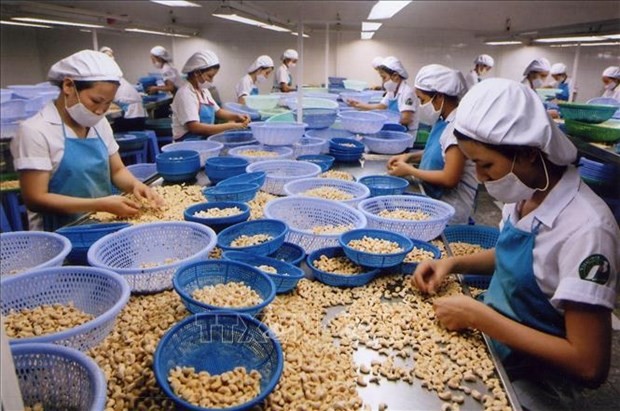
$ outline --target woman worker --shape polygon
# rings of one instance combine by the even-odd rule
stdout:
[[[475,67],[469,72],[465,78],[466,84],[468,90],[477,84],[482,81],[484,75],[488,73],[494,66],[494,59],[490,56],[486,54],[480,54],[474,61]]]
[[[204,139],[208,136],[229,130],[246,128],[250,120],[248,116],[234,113],[219,107],[208,90],[220,68],[219,59],[213,51],[202,51],[194,54],[189,58],[181,71],[187,75],[188,81],[176,94],[171,105],[173,138],[176,142],[191,139]],[[216,118],[225,122],[221,124],[214,124]]]
[[[602,74],[602,81],[604,85],[604,92],[601,97],[613,98],[620,101],[620,67],[616,66],[610,66],[605,69]]]
[[[133,193],[138,200],[148,200],[159,204],[161,200],[154,192],[135,178],[123,165],[110,125],[104,116],[115,96],[122,74],[117,64],[105,54],[91,50],[83,50],[55,63],[49,71],[48,78],[62,89],[57,99],[49,103],[36,115],[21,123],[17,137],[11,141],[11,150],[16,168],[19,172],[22,195],[29,211],[30,229],[54,230],[76,219],[83,212],[105,211],[121,216],[129,216],[138,213],[140,204],[125,197],[111,195],[112,183],[124,192]]]
[[[462,73],[441,65],[433,64],[423,67],[418,73],[415,80],[415,92],[421,104],[419,108],[420,121],[433,125],[427,144],[423,152],[407,153],[392,157],[387,164],[389,174],[399,176],[410,176],[421,180],[425,193],[433,198],[442,200],[452,205],[456,211],[450,224],[467,224],[473,210],[478,184],[473,163],[465,157],[459,148],[453,133],[454,128],[453,123],[461,95],[466,91]],[[419,168],[407,163],[421,160]]]
[[[522,404],[529,410],[564,409],[569,405],[552,392],[569,392],[582,385],[597,386],[605,380],[609,369],[611,345],[611,312],[616,301],[620,255],[620,231],[609,208],[581,179],[574,165],[578,151],[548,116],[535,93],[524,85],[506,79],[490,79],[473,88],[462,100],[455,121],[455,131],[460,149],[475,163],[478,178],[494,198],[505,203],[500,235],[495,249],[464,257],[455,257],[420,263],[412,281],[424,293],[434,293],[449,273],[492,273],[490,286],[481,301],[462,295],[435,299],[434,307],[437,320],[449,330],[477,329],[489,335],[508,372]]]
[[[551,68],[550,62],[545,58],[538,58],[531,61],[523,72],[523,77],[522,84],[528,85],[530,88],[535,89],[541,88],[543,87],[548,76]]]
[[[276,71],[274,79],[273,90],[275,92],[291,92],[297,90],[293,86],[292,77],[290,70],[296,66],[299,57],[297,51],[292,49],[287,49],[283,54],[281,59],[282,63]]]
[[[407,83],[408,74],[400,61],[395,57],[391,56],[384,59],[378,69],[386,74],[386,80],[383,85],[386,91],[386,94],[379,104],[366,104],[353,100],[348,101],[349,105],[360,110],[383,110],[387,109],[396,112],[400,114],[400,123],[406,127],[411,134],[416,135],[419,122],[416,113],[418,106],[418,102],[413,90]]]
[[[567,68],[565,64],[561,63],[554,63],[550,69],[550,73],[554,80],[554,87],[562,91],[556,94],[556,99],[562,101],[569,101],[571,93],[568,77],[566,72]]]
[[[152,48],[150,52],[151,61],[156,68],[161,72],[164,82],[164,84],[159,86],[151,86],[145,91],[149,94],[154,94],[161,91],[164,92],[169,92],[173,94],[184,84],[183,80],[177,69],[172,64],[172,57],[164,47],[158,45]]]
[[[381,79],[381,85],[372,87],[372,90],[384,90],[383,84],[388,80],[389,80],[387,73],[386,73],[380,69],[380,67],[384,59],[383,57],[377,56],[371,61],[371,65],[373,69],[377,72]]]
[[[274,62],[268,55],[262,55],[255,60],[248,68],[247,72],[236,85],[235,90],[238,102],[241,104],[245,104],[245,97],[249,95],[259,95],[258,85],[266,82],[269,76],[274,71]]]

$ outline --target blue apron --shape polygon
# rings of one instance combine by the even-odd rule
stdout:
[[[199,122],[203,124],[214,124],[215,120],[215,106],[212,104],[206,104],[199,101]],[[182,141],[203,140],[207,138],[205,135],[201,135],[195,134],[188,132],[180,138],[175,140],[176,142]]]
[[[62,126],[65,139],[64,153],[58,168],[50,180],[48,187],[48,192],[67,196],[83,198],[96,198],[108,196],[113,192],[110,177],[109,155],[107,148],[96,129],[97,138],[67,138],[65,126],[63,122]],[[43,213],[44,230],[53,231],[79,218],[82,214],[55,214]]]
[[[389,110],[400,114],[399,106],[398,105],[398,101],[396,97],[394,98],[389,100],[387,109]]]
[[[533,228],[531,233],[518,229],[507,219],[498,239],[495,250],[496,267],[488,289],[484,295],[484,302],[502,314],[527,326],[555,336],[565,337],[566,333],[564,320],[563,316],[556,311],[550,303],[547,296],[539,289],[533,270],[533,250],[540,223]],[[518,359],[519,354],[500,342],[492,340],[494,346],[501,360],[507,365],[513,364],[518,365],[526,362]]]
[[[559,100],[568,101],[570,96],[569,87],[568,83],[564,82],[563,82],[559,84],[557,88],[563,91],[559,92],[561,93],[557,93],[555,97]]]
[[[251,95],[259,95],[259,91],[258,87],[255,86],[251,89],[250,94]]]
[[[448,122],[442,119],[439,119],[432,128],[430,133],[420,162],[419,169],[424,170],[441,170],[445,167],[445,162],[443,158],[440,138],[448,124]],[[439,186],[422,181],[422,185],[426,194],[431,197],[436,199],[440,199],[446,189]]]

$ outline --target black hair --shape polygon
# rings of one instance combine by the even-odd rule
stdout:
[[[398,74],[397,72],[385,66],[382,65],[377,68],[382,71],[383,71],[389,75],[390,77],[394,74]]]
[[[108,80],[91,81],[87,81],[73,80],[74,83],[77,91],[80,92],[85,89],[89,89],[95,86],[95,84],[101,82],[110,83],[115,85],[120,86],[120,81]]]
[[[461,99],[457,96],[454,96],[434,91],[429,91],[418,88],[417,89],[426,95],[430,96],[431,99],[438,95],[442,95],[445,99],[449,100],[453,100],[456,104]]]
[[[454,130],[454,134],[457,140],[464,141],[472,141],[480,144],[491,150],[495,151],[499,153],[505,157],[511,159],[518,155],[523,154],[535,148],[530,146],[516,145],[505,144],[497,145],[479,141],[467,136],[455,128]]]
[[[197,75],[202,74],[215,69],[215,70],[219,70],[220,68],[220,64],[218,64],[205,68],[195,70],[189,74]]]

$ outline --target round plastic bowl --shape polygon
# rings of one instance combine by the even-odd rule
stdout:
[[[254,137],[252,131],[229,131],[222,133],[211,136],[208,140],[210,141],[222,143],[224,147],[220,153],[220,155],[226,155],[231,147],[232,148],[241,146],[248,145],[258,144],[258,142]]]
[[[245,173],[245,169],[249,163],[248,161],[242,158],[232,157],[211,157],[206,160],[205,169],[205,173],[211,182],[216,183],[235,176]]]
[[[157,174],[157,167],[155,163],[142,163],[130,165],[126,167],[136,179],[143,182],[147,180],[151,177]]]
[[[350,154],[363,152],[365,149],[365,145],[358,141],[353,138],[332,138],[330,142],[330,150],[334,149],[338,151],[342,151],[344,153],[350,153]]]
[[[293,146],[293,157],[297,158],[304,155],[317,155],[321,153],[326,142],[323,139],[317,138],[304,137],[297,142]]]
[[[360,91],[368,88],[368,83],[365,81],[356,80],[352,79],[345,79],[346,80],[343,80],[344,87],[348,89]]]
[[[318,155],[304,155],[297,157],[297,160],[302,161],[306,161],[311,162],[320,166],[322,172],[329,170],[332,166],[335,160],[333,156],[317,154]]]
[[[433,255],[433,259],[441,259],[441,252],[438,247],[434,246],[434,245],[424,241],[416,240],[412,239],[413,247],[416,248],[431,252]],[[408,263],[403,261],[401,269],[401,272],[406,275],[413,274],[419,263],[417,262],[412,262]]]
[[[216,233],[230,226],[247,220],[250,216],[250,207],[246,204],[242,202],[210,202],[206,203],[201,203],[188,207],[184,212],[184,220],[199,223],[211,227]],[[216,217],[208,218],[195,216],[194,214],[201,211],[206,211],[215,208],[223,209],[236,207],[242,211],[238,214],[226,217]]]
[[[362,200],[370,196],[370,190],[365,186],[357,182],[348,181],[337,179],[315,178],[308,178],[306,179],[301,179],[290,182],[284,186],[284,190],[287,195],[297,195],[307,197],[309,197],[304,193],[310,190],[324,187],[340,191],[348,194],[352,196],[352,198],[347,200],[329,200],[332,201],[337,201],[350,206],[354,207]]]
[[[560,112],[565,119],[594,124],[601,123],[610,119],[615,113],[618,107],[614,105],[588,104],[565,102],[558,103]]]
[[[344,128],[349,131],[358,134],[373,134],[380,131],[387,119],[384,115],[370,112],[352,111],[346,111],[338,114]]]
[[[277,270],[277,274],[265,272],[271,279],[274,283],[278,294],[288,292],[294,289],[299,281],[304,277],[304,273],[299,267],[280,260],[269,257],[259,256],[245,252],[235,251],[227,251],[223,253],[223,259],[228,260],[235,261],[250,265],[260,270],[259,266],[264,265],[272,267]]]
[[[27,99],[32,99],[38,96],[42,93],[51,92],[56,92],[57,95],[61,90],[56,86],[49,84],[42,84],[38,85],[10,85],[6,87],[13,91],[13,95],[16,96]]]
[[[266,179],[262,189],[268,193],[276,195],[284,195],[284,185],[289,182],[297,179],[315,177],[321,172],[321,168],[317,165],[309,162],[292,160],[269,160],[250,164],[245,170],[251,172],[262,171],[266,172]]]
[[[269,110],[274,109],[277,105],[279,101],[280,97],[276,95],[249,95],[245,97],[245,102],[247,106],[255,110]]]
[[[243,251],[258,255],[268,255],[273,253],[279,249],[284,242],[288,227],[283,221],[272,219],[262,219],[260,220],[248,221],[234,225],[225,229],[218,235],[217,244],[222,250]],[[234,247],[230,245],[234,240],[243,235],[250,236],[258,235],[263,234],[273,237],[271,239],[260,244],[243,247]]]
[[[282,373],[284,360],[281,346],[275,335],[266,325],[247,315],[227,312],[197,314],[186,318],[173,326],[161,339],[154,354],[153,361],[154,374],[159,385],[167,396],[177,404],[177,408],[195,411],[205,411],[204,408],[194,406],[181,398],[175,395],[168,381],[169,371],[178,366],[194,367],[197,372],[206,371],[213,375],[218,375],[238,367],[245,367],[248,371],[256,369],[261,375],[260,394],[244,404],[226,409],[228,411],[237,411],[250,409],[259,404],[273,391]]]
[[[200,169],[200,156],[197,151],[189,150],[176,150],[176,151],[160,153],[156,157],[157,172],[167,181],[170,182],[180,182],[193,180]]]
[[[11,344],[36,343],[54,343],[78,349],[83,351],[98,345],[111,332],[116,317],[129,299],[130,289],[124,278],[109,270],[93,267],[76,266],[48,267],[20,275],[2,279],[1,311],[4,316],[12,310],[18,311],[35,308],[43,305],[72,303],[77,308],[95,318],[78,326],[62,331],[34,337],[11,339]]]
[[[54,233],[31,231],[21,231],[0,234],[0,258],[1,262],[0,267],[0,277],[3,278],[8,275],[25,273],[35,269],[47,267],[61,266],[64,260],[70,252],[72,248],[70,240],[59,234]]]
[[[129,283],[133,292],[157,292],[172,288],[172,277],[177,268],[183,264],[207,258],[210,252],[215,246],[217,239],[215,232],[210,228],[198,223],[181,221],[177,222],[163,222],[143,224],[126,228],[102,238],[93,244],[88,251],[88,260],[91,265],[110,269],[122,275]]]
[[[304,137],[313,138],[319,138],[324,140],[324,144],[321,150],[321,153],[325,154],[329,152],[329,141],[333,138],[352,138],[356,135],[346,130],[336,128],[332,127],[325,129],[307,130]]]
[[[408,131],[406,127],[399,123],[385,123],[382,128],[381,131],[393,131],[404,132]]]
[[[272,146],[291,145],[300,140],[304,133],[307,126],[305,123],[271,122],[253,122],[249,125],[254,137],[259,143]]]
[[[302,106],[304,109],[315,108],[338,109],[339,106],[337,102],[331,99],[320,98],[312,97],[303,97],[302,102]],[[291,98],[286,98],[285,105],[292,110],[296,110],[298,107],[298,100],[296,96]]]
[[[259,188],[263,186],[266,176],[266,172],[259,172],[247,173],[243,172],[245,173],[239,175],[228,178],[217,183],[218,186],[244,183],[242,184],[258,184]]]
[[[66,258],[72,264],[83,265],[87,265],[87,252],[91,245],[104,236],[130,226],[128,223],[103,223],[99,224],[78,225],[59,229],[55,232],[67,238],[71,241],[72,247],[71,251]]]
[[[365,104],[368,104],[373,96],[371,93],[356,91],[352,92],[341,92],[340,97],[343,101],[347,103],[350,101],[354,101]]]
[[[106,401],[106,382],[104,374],[93,359],[74,349],[52,344],[45,344],[29,343],[11,347],[11,352],[19,385],[19,389],[25,405],[32,407],[38,403],[42,404],[46,409],[79,410],[99,411],[104,409]]]
[[[190,150],[197,151],[200,156],[200,167],[204,167],[208,158],[217,157],[223,147],[222,143],[209,140],[201,140],[197,141],[186,141],[178,142],[166,145],[161,148],[161,152],[170,152],[184,150]]]
[[[293,155],[293,148],[284,146],[275,146],[254,145],[250,146],[244,146],[232,148],[228,151],[230,156],[244,159],[250,163],[272,160],[285,159],[290,159]],[[249,155],[248,151],[262,151],[272,153],[272,155]]]
[[[398,154],[403,152],[414,144],[414,137],[408,133],[395,131],[383,131],[383,130],[371,135],[365,135],[363,141],[370,151],[381,154]]]
[[[410,239],[402,235],[383,230],[376,230],[364,228],[361,229],[348,231],[340,235],[339,242],[345,253],[349,259],[357,264],[368,267],[381,268],[393,267],[403,262],[406,256],[413,248],[413,244]],[[370,237],[397,243],[402,250],[396,253],[385,254],[379,253],[370,253],[354,249],[348,245],[351,240],[360,240],[364,237]]]
[[[0,104],[0,117],[4,123],[7,123],[23,119],[26,115],[26,100],[10,100]]]
[[[356,287],[365,285],[371,281],[380,273],[380,269],[364,268],[367,270],[362,273],[353,275],[329,273],[316,268],[313,263],[323,255],[330,258],[344,256],[346,256],[342,247],[328,247],[326,248],[318,249],[309,254],[306,260],[307,265],[312,272],[316,280],[327,285],[341,287]]]
[[[303,118],[303,122],[307,124],[307,129],[320,129],[327,128],[334,124],[337,117],[337,109],[323,108],[304,108],[302,118]],[[297,113],[296,109],[293,113],[296,119]]]
[[[178,269],[173,278],[173,285],[175,290],[180,297],[187,310],[194,314],[209,311],[227,310],[240,314],[256,315],[275,298],[276,289],[275,285],[269,276],[251,265],[229,260],[210,260],[199,261],[183,265]],[[262,301],[254,306],[240,307],[222,307],[208,304],[197,300],[192,297],[192,293],[198,289],[219,284],[225,284],[231,282],[241,282],[254,290],[260,297]]]
[[[305,250],[299,246],[295,244],[287,242],[284,242],[280,248],[275,252],[268,256],[277,260],[284,261],[294,265],[299,266],[303,260],[306,256]]]
[[[247,106],[239,103],[233,102],[224,103],[223,108],[237,114],[244,115],[248,116],[252,121],[257,121],[261,119],[261,115],[258,111]]]
[[[384,175],[373,175],[363,177],[358,181],[369,188],[371,197],[390,195],[399,195],[403,193],[410,183],[406,179],[399,177]]]
[[[244,203],[252,200],[256,195],[260,187],[256,184],[250,183],[241,183],[237,184],[220,185],[203,189],[202,192],[208,202],[221,202],[225,201],[242,202]]]
[[[0,89],[0,103],[3,103],[10,100],[13,94],[13,91],[9,89]]]

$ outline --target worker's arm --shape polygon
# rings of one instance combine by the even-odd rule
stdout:
[[[362,111],[377,110],[383,110],[387,109],[387,105],[380,103],[375,104],[361,103],[355,100],[348,100],[347,103],[350,106]]]
[[[134,194],[136,198],[148,200],[152,206],[159,206],[163,204],[163,201],[159,195],[153,190],[135,178],[133,174],[126,168],[117,152],[110,156],[110,171],[111,179],[115,186],[119,188],[121,191]]]
[[[296,88],[288,85],[287,83],[283,82],[281,82],[279,86],[281,92],[287,93],[288,92],[292,92],[296,91]]]
[[[388,171],[391,175],[402,176],[412,176],[428,183],[446,188],[453,188],[457,186],[461,179],[463,174],[465,163],[465,158],[463,154],[457,146],[450,146],[445,153],[445,164],[443,170],[423,170],[415,167],[402,161],[397,160],[392,163]]]
[[[413,120],[414,116],[414,112],[412,111],[402,111],[400,114],[400,121],[399,119],[400,124],[408,128],[409,124],[411,124]]]
[[[185,124],[185,125],[189,132],[193,134],[209,136],[220,133],[225,131],[232,130],[244,129],[248,126],[243,123],[229,122],[218,124],[210,124],[202,123],[198,121],[192,121]]]
[[[243,123],[247,126],[250,122],[249,116],[242,114],[238,114],[228,110],[224,109],[219,109],[215,114],[216,117],[221,120],[230,121],[239,123]]]
[[[168,92],[173,93],[176,91],[176,87],[173,81],[169,80],[165,80],[164,85],[160,86],[152,86],[148,88],[147,93],[150,94],[154,94],[161,91],[162,92]]]

